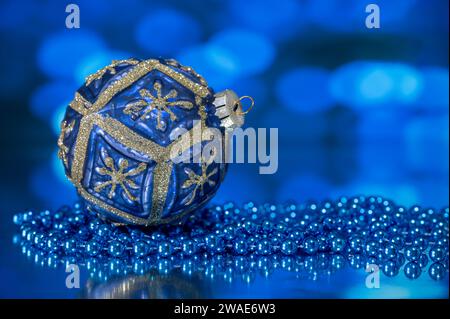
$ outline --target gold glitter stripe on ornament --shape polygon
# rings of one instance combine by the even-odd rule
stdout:
[[[147,219],[136,217],[112,206],[98,199],[83,188],[82,182],[83,176],[83,168],[85,161],[89,139],[92,130],[95,124],[101,122],[101,115],[93,114],[84,117],[81,119],[80,126],[75,145],[74,156],[71,173],[73,182],[77,189],[79,194],[88,201],[117,216],[128,220],[135,224],[146,225],[147,223]]]
[[[206,119],[207,117],[206,108],[201,97],[197,95],[195,98],[196,103],[198,106],[198,114],[200,117],[203,125],[206,126]]]
[[[75,142],[74,157],[71,172],[71,177],[80,195],[88,201],[120,217],[128,220],[135,224],[144,225],[150,225],[158,223],[166,201],[170,178],[172,172],[173,164],[170,158],[170,152],[173,146],[181,147],[183,151],[189,149],[193,144],[192,139],[194,130],[202,131],[201,121],[195,125],[192,129],[184,133],[183,137],[189,134],[189,139],[185,138],[175,141],[167,147],[164,147],[139,135],[118,121],[109,117],[105,118],[98,114],[91,114],[83,117],[80,122],[79,131]],[[108,134],[124,146],[138,151],[148,156],[157,163],[153,172],[153,181],[152,206],[149,218],[147,219],[136,217],[112,206],[100,200],[84,189],[82,183],[84,166],[91,132],[95,125],[99,127]],[[205,137],[201,134],[203,140],[208,140],[209,137]]]
[[[75,124],[75,120],[72,120],[69,124],[68,122],[64,120],[61,124],[61,132],[59,137],[57,141],[58,151],[58,157],[63,160],[64,167],[68,169],[68,155],[69,149],[64,143],[64,141],[67,136],[67,135],[71,133],[73,129]]]
[[[86,83],[85,85],[87,86],[94,81],[100,79],[109,71],[111,75],[117,74],[116,73],[116,67],[122,64],[135,65],[139,63],[139,61],[132,58],[131,59],[117,60],[113,60],[110,65],[104,67],[93,74],[90,75],[86,77]]]
[[[96,123],[99,127],[110,135],[116,140],[123,145],[132,149],[140,152],[149,156],[150,158],[158,163],[169,159],[169,149],[162,146],[158,144],[139,135],[120,122],[112,118],[109,117],[97,120]]]
[[[167,196],[170,178],[172,171],[172,162],[166,161],[167,162],[162,162],[156,165],[153,171],[153,182],[152,205],[150,219],[150,223],[158,221],[164,208]]]
[[[157,70],[165,74],[175,80],[198,96],[202,97],[206,97],[210,92],[208,88],[204,86],[194,82],[182,74],[177,72],[168,66],[162,64],[157,60],[150,59],[141,62],[133,67],[120,78],[114,81],[104,90],[100,94],[95,102],[88,108],[80,107],[79,102],[77,102],[77,94],[81,97],[77,92],[76,94],[72,108],[81,114],[86,115],[98,112],[118,93],[128,87],[151,71],[153,70]]]
[[[92,104],[88,101],[80,94],[77,92],[76,91],[74,99],[70,102],[69,106],[73,109],[79,113],[83,115],[87,115],[92,106]]]
[[[203,98],[207,96],[210,92],[208,88],[207,87],[194,82],[182,74],[177,72],[170,67],[161,63],[157,62],[157,64],[153,67],[156,69],[172,78],[197,95]]]
[[[119,79],[113,81],[106,89],[102,91],[93,105],[89,113],[94,113],[100,110],[118,93],[129,86],[152,70],[158,62],[157,60],[147,60],[142,62],[141,62],[135,66],[122,77]]]

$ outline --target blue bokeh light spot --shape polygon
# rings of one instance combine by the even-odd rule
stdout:
[[[300,68],[294,69],[282,75],[277,82],[276,87],[276,95],[281,104],[297,111],[308,112],[320,111],[333,105],[333,100],[329,92],[329,72],[321,68],[310,67],[306,68]]]
[[[133,57],[130,53],[118,51],[110,51],[107,50],[103,51],[99,51],[87,56],[82,60],[78,64],[75,71],[75,77],[78,84],[80,85],[84,83],[87,76],[94,73],[98,70],[110,64],[111,64],[112,60],[120,60],[127,59]]]
[[[200,40],[202,35],[201,28],[197,21],[189,15],[183,12],[170,9],[159,9],[145,16],[138,24],[135,30],[135,39],[139,46],[151,53],[161,55],[168,57],[177,53],[181,49],[187,46],[191,46]]]
[[[332,77],[330,88],[332,96],[339,102],[348,105],[356,107],[362,106],[385,105],[388,103],[394,103],[398,105],[408,105],[416,101],[422,90],[422,78],[421,73],[409,66],[399,63],[391,63],[367,61],[357,61],[345,65],[337,69]]]
[[[437,174],[442,174],[444,180],[447,175],[447,183],[448,185],[449,162],[449,124],[448,113],[446,118],[432,115],[419,117],[409,121],[405,131],[405,140],[408,162],[415,171],[424,172],[431,172]]]
[[[304,22],[304,5],[295,0],[268,0],[264,1],[254,0],[248,0],[244,1],[238,0],[233,0],[228,3],[229,12],[235,17],[233,22],[239,24],[252,30],[258,31],[275,40],[284,40],[293,36],[297,33]],[[274,8],[268,15],[268,8]],[[230,21],[226,20],[225,23]]]
[[[435,108],[448,109],[449,105],[449,73],[448,69],[439,67],[429,67],[421,70],[423,75],[423,83],[424,87],[417,101],[418,105],[426,109]]]
[[[48,121],[53,115],[61,105],[66,105],[73,98],[74,92],[77,88],[76,84],[71,82],[63,81],[54,81],[45,84],[37,88],[32,94],[30,100],[30,109],[33,114],[39,118],[43,120]]]
[[[31,193],[38,197],[45,205],[47,209],[56,209],[64,205],[72,204],[77,198],[77,196],[74,187],[65,182],[62,182],[56,175],[51,163],[48,163],[39,167],[35,168],[30,177],[29,184]]]
[[[55,150],[52,155],[51,163],[53,172],[57,179],[62,183],[71,188],[73,188],[73,185],[69,180],[65,174],[65,171],[64,166],[62,161],[58,156],[58,152],[59,151]]]
[[[217,48],[218,53],[226,52],[227,54],[232,60],[240,76],[258,74],[270,67],[275,57],[275,49],[272,43],[264,36],[260,34],[246,30],[238,29],[229,29],[214,35],[209,43],[213,45],[214,48]]]
[[[305,202],[307,201],[325,197],[332,192],[333,187],[329,182],[316,175],[309,174],[307,175],[301,175],[293,176],[287,179],[283,182],[276,195],[276,201],[280,203],[291,201]]]
[[[69,30],[69,29],[47,37],[38,50],[37,57],[38,67],[46,74],[52,77],[73,78],[75,72],[76,66],[88,56],[93,54],[94,52],[103,51],[105,46],[101,38],[91,32],[79,30]]]
[[[191,66],[192,67],[207,80],[208,84],[216,90],[221,90],[228,87],[237,76],[239,73],[239,68],[234,59],[228,51],[213,45],[206,44],[187,48],[178,55],[177,58],[182,64]]]
[[[27,0],[25,4],[24,1],[17,1],[11,0],[0,3],[0,29],[9,29],[17,28],[26,24],[32,17],[33,13],[37,11],[38,4]],[[20,12],[20,14],[17,13]]]
[[[312,1],[308,1],[305,10],[306,18],[313,24],[334,32],[365,32],[369,30],[364,25],[366,17],[370,14],[365,12],[366,6],[371,3],[377,4],[381,10],[381,21],[382,27],[378,30],[382,31],[406,31],[408,28],[401,29],[402,25],[408,25],[415,22],[411,20],[404,24],[398,22],[407,17],[410,10],[415,4],[416,0],[379,0],[371,2],[364,0],[348,0],[344,1],[336,0],[316,0]]]
[[[61,122],[63,121],[66,109],[69,102],[68,103],[64,103],[56,109],[52,116],[50,118],[50,123],[52,130],[55,134],[57,137],[60,133],[61,129]]]

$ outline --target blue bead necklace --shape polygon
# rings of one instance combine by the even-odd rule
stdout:
[[[375,264],[388,269],[397,269],[407,262],[404,271],[409,278],[417,277],[418,271],[431,260],[434,264],[429,270],[437,280],[441,278],[448,272],[449,209],[425,209],[418,206],[406,208],[378,196],[359,196],[355,197],[342,197],[335,201],[328,201],[279,205],[267,204],[255,205],[252,201],[240,207],[232,203],[213,206],[199,211],[180,223],[143,229],[131,226],[115,226],[84,210],[79,202],[72,207],[65,206],[54,212],[47,211],[18,213],[14,217],[14,223],[20,226],[20,242],[23,248],[30,248],[62,259],[81,260],[92,259],[99,260],[110,259],[125,265],[133,264],[136,272],[152,260],[177,262],[183,266],[186,260],[196,261],[196,265],[205,265],[205,261],[219,258],[227,264],[245,256],[248,260],[258,257],[278,261],[289,259],[289,263],[298,264],[298,259],[328,255],[345,259],[355,263],[363,261],[367,264]]]

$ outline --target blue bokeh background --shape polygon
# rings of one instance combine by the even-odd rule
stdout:
[[[0,142],[2,153],[0,160],[0,233],[6,238],[12,234],[10,222],[13,213],[27,209],[51,209],[76,200],[76,192],[64,176],[62,166],[56,155],[56,141],[64,109],[86,76],[115,59],[128,58],[173,57],[202,74],[216,91],[231,87],[240,95],[252,95],[256,101],[256,108],[247,115],[247,126],[279,128],[279,171],[273,175],[259,175],[255,164],[234,164],[215,198],[216,202],[253,200],[258,202],[334,198],[340,195],[369,194],[383,195],[401,204],[440,207],[449,204],[449,138],[448,1],[390,0],[308,0],[235,0],[97,1],[77,0],[81,13],[81,29],[66,29],[65,1],[2,0],[0,4],[0,35],[2,46],[0,53]],[[381,10],[381,29],[365,28],[365,5],[377,3]]]

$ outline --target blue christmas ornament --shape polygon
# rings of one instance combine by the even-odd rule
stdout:
[[[243,114],[240,100],[233,92],[228,90],[215,94],[203,78],[191,68],[183,66],[174,60],[147,60],[129,59],[117,61],[87,77],[85,84],[76,92],[73,100],[67,108],[61,127],[61,133],[58,140],[59,156],[64,164],[66,175],[74,185],[89,209],[114,222],[150,226],[169,222],[192,212],[208,202],[217,190],[225,175],[227,167],[225,158],[230,130],[243,124]]]

